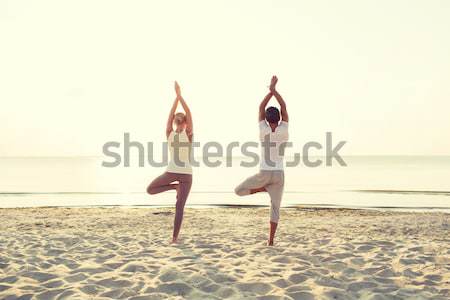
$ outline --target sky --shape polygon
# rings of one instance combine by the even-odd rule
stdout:
[[[349,155],[450,155],[450,2],[445,0],[351,1],[196,1],[10,1],[0,0],[0,156],[102,156],[102,145],[109,141],[122,141],[125,131],[142,143],[164,141],[167,116],[174,98],[173,80],[180,82],[183,95],[193,112],[195,139],[200,142],[216,141],[224,144],[234,141],[244,142],[257,140],[257,117],[259,103],[265,95],[272,75],[276,74],[279,79],[278,90],[286,101],[290,118],[290,136],[296,150],[309,141],[325,142],[325,132],[332,132],[334,139],[347,141],[340,154]]]

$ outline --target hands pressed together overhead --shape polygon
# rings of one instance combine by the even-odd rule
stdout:
[[[192,115],[190,109],[181,94],[181,90],[180,86],[176,80],[174,83],[174,88],[176,95],[176,97],[171,108],[167,122],[166,129],[166,134],[168,137],[170,133],[173,129],[174,114],[175,114],[178,104],[180,103],[185,113],[186,119],[186,131],[189,137],[191,138],[193,133],[193,126]]]
[[[276,85],[278,81],[278,79],[276,75],[275,75],[273,76],[272,77],[271,82],[269,88],[270,92],[273,93],[276,91]]]
[[[177,81],[175,81],[174,84],[175,91],[177,96],[177,99],[181,97],[181,90],[179,85]]]
[[[274,96],[278,102],[280,106],[281,110],[281,117],[283,121],[288,122],[289,119],[286,107],[286,103],[276,89],[276,85],[278,81],[278,79],[276,75],[272,76],[271,81],[269,88],[269,92],[265,97],[260,104],[259,109],[259,121],[261,121],[265,119],[265,109],[272,96]]]

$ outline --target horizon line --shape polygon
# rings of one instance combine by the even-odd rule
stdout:
[[[340,155],[343,157],[450,157],[450,154],[349,154],[347,155]],[[101,155],[28,155],[30,156],[24,155],[0,155],[0,159],[5,158],[33,158],[37,159],[42,158],[101,158],[106,157]],[[309,157],[326,157],[326,155],[309,155]],[[231,156],[231,158],[250,158],[245,156]],[[230,158],[230,156],[221,156],[216,158]],[[291,155],[292,156],[283,156],[286,158],[292,158],[295,156]],[[205,156],[194,156],[194,158],[202,158]]]

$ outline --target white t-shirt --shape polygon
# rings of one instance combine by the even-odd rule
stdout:
[[[284,166],[284,152],[281,146],[288,141],[289,136],[288,133],[288,122],[281,121],[279,125],[276,128],[274,133],[265,120],[259,122],[260,135],[261,147],[261,151],[260,170],[283,170]],[[267,144],[264,147],[264,141],[269,142],[274,145],[270,146]]]
[[[191,147],[192,145],[188,137],[187,132],[183,131],[179,133],[172,131],[168,137],[168,146],[169,150],[170,158],[166,171],[171,173],[188,174],[192,174],[192,168],[190,162]],[[175,150],[178,147],[178,155]],[[179,156],[176,158],[175,156]]]

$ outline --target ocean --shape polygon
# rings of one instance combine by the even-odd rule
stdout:
[[[303,165],[285,170],[286,185],[282,206],[331,207],[418,210],[433,210],[450,212],[450,156],[349,156],[344,158],[347,164],[346,168],[336,163],[330,167],[322,166],[311,168]],[[145,193],[146,187],[153,178],[164,172],[164,168],[146,167],[124,167],[106,168],[101,165],[102,157],[86,157],[50,158],[0,158],[0,207],[80,206],[172,206],[175,202],[175,193],[171,192],[150,196]],[[201,166],[194,169],[194,183],[186,206],[215,206],[248,205],[252,206],[269,205],[268,194],[260,194],[244,197],[233,195],[234,187],[247,177],[257,172],[258,168],[247,168],[239,166],[240,158],[232,158],[233,166],[212,168]]]

